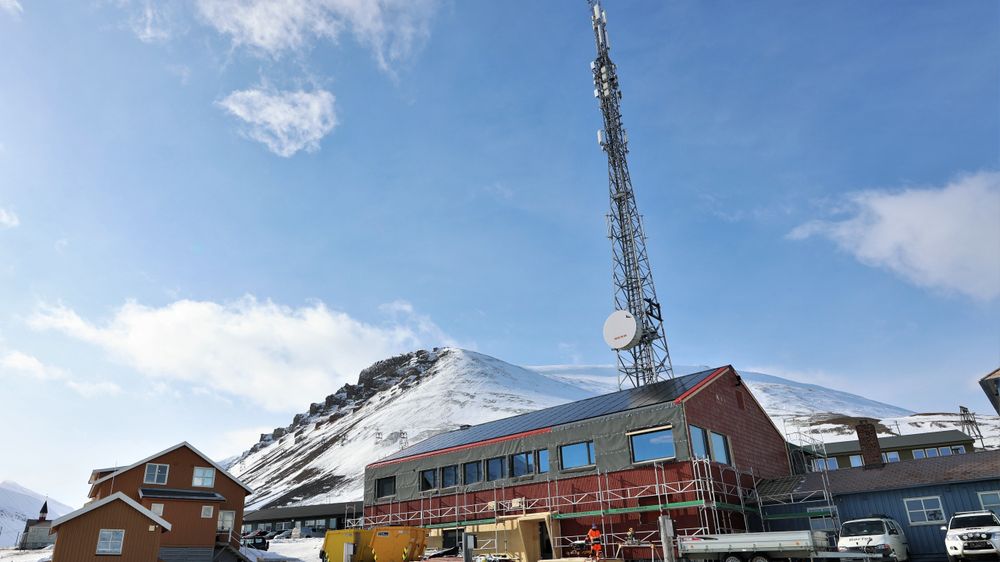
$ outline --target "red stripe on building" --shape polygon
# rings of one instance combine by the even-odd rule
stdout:
[[[716,370],[693,387],[679,396],[674,401],[675,404],[679,404],[706,385],[712,382],[713,380],[732,367],[728,365],[727,366],[721,367]]]
[[[408,461],[451,452],[512,440],[535,435],[543,434],[551,432],[551,427],[547,427],[511,435],[499,437],[467,444],[455,446],[391,460],[381,461],[370,464],[365,468],[372,468],[394,464],[399,462]]]

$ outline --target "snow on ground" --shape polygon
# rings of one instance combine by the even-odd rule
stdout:
[[[73,511],[73,508],[26,488],[12,481],[2,481],[0,485],[0,548],[14,546],[15,540],[23,530],[26,519],[31,518],[37,518],[39,510],[44,502],[48,500],[49,518],[54,519],[69,512]]]
[[[38,562],[42,560],[50,560],[52,553],[52,547],[48,547],[40,550],[19,550],[0,548],[0,561],[5,562]]]
[[[269,551],[260,551],[245,548],[241,551],[253,562],[283,561],[288,562],[314,562],[319,560],[319,552],[323,542],[323,538],[305,538],[303,539],[280,539],[271,541]]]

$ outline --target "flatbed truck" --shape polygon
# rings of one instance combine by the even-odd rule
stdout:
[[[781,531],[777,532],[742,533],[690,536],[677,537],[678,553],[681,558],[689,560],[705,560],[723,562],[768,562],[779,560],[817,561],[821,560],[866,561],[881,560],[883,556],[854,552],[839,552],[836,546],[831,544],[827,533],[823,531]]]

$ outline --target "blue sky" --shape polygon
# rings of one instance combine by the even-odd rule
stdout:
[[[73,504],[82,501],[89,467],[136,459],[186,438],[218,457],[235,453],[350,379],[372,361],[410,348],[463,345],[517,364],[611,363],[600,328],[611,307],[610,248],[605,236],[606,162],[594,135],[601,122],[590,79],[593,41],[585,2],[479,2],[323,0],[66,3],[0,0],[0,423],[8,432],[0,475]],[[737,366],[848,390],[919,411],[988,410],[974,380],[1000,364],[1000,10],[995,2],[611,2],[607,4],[613,58],[622,80],[631,169],[675,363]]]

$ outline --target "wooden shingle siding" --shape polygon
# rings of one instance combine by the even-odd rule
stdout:
[[[66,522],[58,528],[56,544],[53,553],[53,560],[59,562],[106,562],[113,560],[120,562],[157,562],[162,529],[145,516],[121,501],[113,502]],[[101,529],[121,529],[125,531],[121,556],[96,555],[99,533]]]
[[[162,547],[159,552],[159,557],[162,562],[212,562],[214,553],[213,548],[193,548],[171,547]]]

